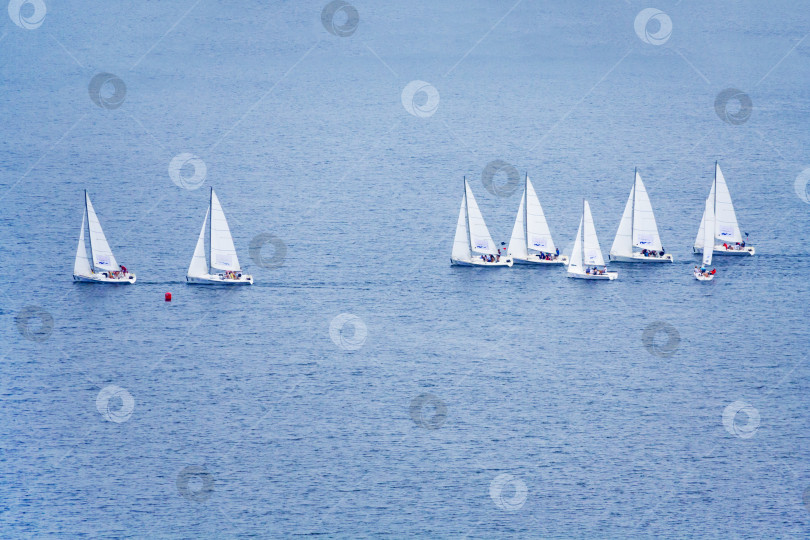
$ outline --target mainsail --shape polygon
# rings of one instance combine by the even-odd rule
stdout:
[[[232,271],[241,271],[232,237],[223,211],[219,201],[211,187],[210,198],[210,212],[211,218],[210,241],[210,263],[211,267],[221,270]]]
[[[605,266],[605,264],[598,241],[593,220],[588,202],[584,200],[584,210],[583,214],[584,234],[583,244],[584,260],[585,265]]]
[[[533,186],[526,174],[525,202],[526,200],[526,239],[528,244],[527,248],[539,252],[552,253],[556,251],[547,222],[545,218],[543,210]]]
[[[88,195],[85,190],[86,206],[86,211],[88,218],[90,245],[94,267],[110,271],[120,271],[121,269],[112,253],[101,226]]]
[[[634,192],[633,237],[633,245],[638,248],[659,251],[663,248],[662,247],[654,215],[648,195],[645,187],[637,170],[635,175]]]
[[[721,242],[732,243],[741,242],[742,239],[728,188],[722,172],[716,162],[715,197],[716,197],[714,211],[716,224],[715,231],[715,238]]]
[[[471,246],[472,251],[483,254],[497,255],[497,251],[489,233],[483,218],[468,183],[464,180],[467,205],[467,212]]]

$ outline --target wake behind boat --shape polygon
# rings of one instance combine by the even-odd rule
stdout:
[[[616,280],[619,272],[609,272],[606,267],[598,241],[593,220],[587,199],[583,203],[583,213],[578,230],[567,271],[570,278],[594,280]]]
[[[216,285],[253,285],[252,275],[242,274],[232,237],[223,210],[217,197],[211,187],[209,205],[187,274],[187,282],[191,284]],[[209,230],[209,251],[207,259],[205,248],[205,234]],[[212,270],[222,270],[216,273]],[[209,213],[211,219],[209,224]]]
[[[507,251],[508,256],[517,264],[567,264],[569,258],[559,254],[559,250],[555,246],[541,205],[531,182],[526,173],[524,191]]]
[[[511,257],[501,255],[500,251],[496,249],[471,190],[464,177],[464,191],[460,209],[451,257],[451,264],[461,266],[493,267],[498,266],[512,266],[513,262]]]
[[[85,189],[85,207],[77,250],[74,263],[73,276],[74,281],[80,282],[126,284],[135,283],[136,279],[135,275],[127,271],[126,267],[120,266],[113,255],[88,195]],[[85,225],[86,221],[89,233],[90,247],[92,261],[87,255],[87,247],[85,241]]]
[[[755,248],[747,244],[746,240],[742,237],[728,188],[722,172],[716,161],[715,176],[708,198],[707,203],[712,205],[714,219],[707,222],[707,210],[704,211],[699,230],[693,248],[693,253],[703,253],[705,245],[712,245],[714,253],[729,255],[755,255]],[[709,224],[711,235],[703,234],[708,222]]]
[[[617,262],[673,262],[673,256],[665,252],[661,242],[656,222],[647,191],[637,170],[636,169],[634,182],[622,216],[618,230],[609,254],[609,260]]]

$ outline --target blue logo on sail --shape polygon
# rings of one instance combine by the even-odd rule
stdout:
[[[474,249],[479,251],[488,250],[489,248],[489,243],[487,240],[483,239],[476,239],[475,243],[474,244]]]

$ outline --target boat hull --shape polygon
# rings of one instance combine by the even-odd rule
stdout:
[[[459,266],[476,267],[510,267],[514,264],[511,258],[504,258],[500,261],[494,262],[487,262],[480,259],[470,261],[466,261],[454,259],[451,258],[451,265]]]
[[[92,276],[82,275],[72,275],[75,282],[95,283],[124,284],[132,284],[136,282],[136,276],[128,272],[125,276],[118,278],[113,277],[113,279],[102,274],[93,274]]]
[[[537,258],[537,257],[525,259],[514,257],[512,257],[514,264],[523,265],[567,265],[568,261],[568,257],[562,255],[553,260],[545,260]]]
[[[715,246],[713,254],[720,255],[733,255],[737,256],[742,255],[749,255],[753,256],[755,253],[755,248],[752,246],[747,246],[741,249],[726,249],[721,246]],[[693,253],[698,254],[703,254],[703,248],[699,248],[693,247]]]
[[[629,257],[625,256],[610,254],[608,259],[612,262],[641,263],[670,263],[674,262],[673,256],[667,253],[663,256],[645,256],[639,253],[640,254],[635,254]]]
[[[253,285],[253,279],[251,275],[244,274],[236,279],[230,279],[220,274],[208,274],[203,276],[187,276],[186,279],[188,284],[204,285],[225,285],[229,286],[244,285]]]
[[[606,272],[603,274],[593,274],[574,272],[569,272],[567,275],[569,278],[591,280],[614,280],[618,278],[618,272]]]
[[[698,271],[693,271],[693,274],[695,278],[699,281],[709,281],[713,280],[714,275],[707,275],[709,276],[704,275]]]

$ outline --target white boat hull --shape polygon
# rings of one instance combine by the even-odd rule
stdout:
[[[503,258],[499,261],[493,262],[488,262],[484,261],[479,258],[468,261],[453,259],[451,257],[451,264],[457,266],[480,267],[510,267],[514,264],[511,258]]]
[[[603,274],[594,274],[574,272],[570,272],[566,275],[570,278],[592,280],[614,280],[618,278],[618,272],[610,272],[610,271]]]
[[[634,253],[631,257],[611,254],[609,256],[609,260],[613,262],[625,262],[634,263],[638,262],[647,263],[659,263],[674,262],[673,256],[667,253],[663,256],[646,256],[639,253]]]
[[[699,281],[710,281],[712,280],[714,276],[710,274],[709,276],[704,275],[698,271],[696,270],[697,271],[693,271],[694,277]]]
[[[244,274],[235,279],[228,278],[223,274],[207,274],[202,276],[187,276],[186,279],[188,284],[211,285],[253,285],[253,279],[251,275]]]
[[[755,248],[752,246],[747,246],[741,249],[727,249],[722,246],[715,246],[714,249],[713,254],[724,255],[749,255],[753,256],[755,253]],[[703,254],[703,248],[699,248],[693,247],[693,252],[696,254]]]
[[[514,264],[527,265],[553,265],[557,264],[568,265],[568,257],[563,255],[559,255],[556,259],[552,260],[547,260],[541,259],[536,256],[531,256],[526,259],[516,257],[512,257]]]
[[[75,282],[100,283],[123,284],[132,284],[136,282],[136,276],[130,273],[124,274],[119,277],[109,277],[104,273],[95,273],[91,275],[72,275]]]

